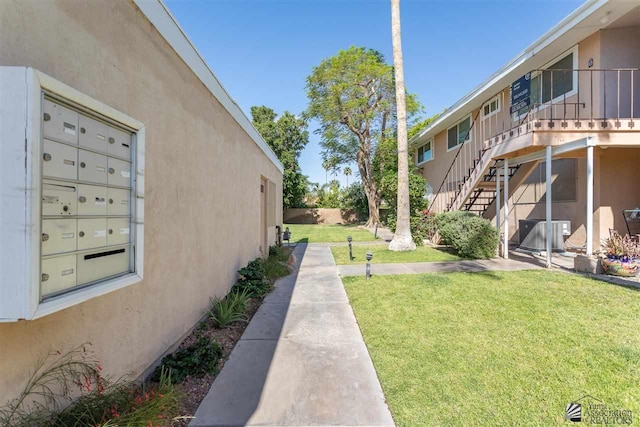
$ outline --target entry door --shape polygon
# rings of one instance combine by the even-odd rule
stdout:
[[[261,246],[260,248],[261,252],[264,256],[268,255],[268,243],[267,211],[267,205],[268,197],[267,193],[268,189],[267,181],[265,178],[261,178],[261,183],[260,187],[261,195],[261,213],[260,218],[261,240]]]

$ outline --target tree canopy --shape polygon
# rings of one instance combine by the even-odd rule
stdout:
[[[381,196],[373,176],[372,160],[377,145],[395,131],[396,116],[394,75],[392,66],[386,63],[382,54],[374,50],[361,47],[351,47],[323,61],[313,69],[307,80],[306,90],[309,101],[306,116],[318,120],[320,126],[317,132],[322,136],[323,159],[335,165],[356,162],[369,205],[369,225],[379,222],[378,210]],[[420,108],[414,95],[407,94],[407,109],[408,117],[412,117]]]
[[[279,118],[274,110],[265,106],[252,106],[251,111],[253,124],[284,166],[283,183],[283,204],[285,208],[292,207],[304,207],[304,198],[307,191],[308,180],[306,176],[302,174],[298,162],[298,157],[308,142],[309,138],[306,120],[286,111]]]

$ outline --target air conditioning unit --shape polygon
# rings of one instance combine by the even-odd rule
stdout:
[[[546,220],[519,220],[519,232],[520,248],[531,251],[540,252],[546,250]],[[564,236],[569,236],[571,233],[571,222],[567,220],[554,220],[552,223],[552,250],[558,252],[564,252]]]

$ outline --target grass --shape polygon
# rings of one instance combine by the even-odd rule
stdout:
[[[456,273],[374,277],[368,281],[358,277],[342,278],[375,366],[391,411],[398,426],[439,425],[461,426],[548,425],[567,424],[563,419],[565,406],[587,394],[601,400],[611,408],[633,410],[633,415],[640,414],[640,332],[640,292],[569,274],[540,271],[516,272]]]
[[[349,251],[348,246],[337,246],[331,248],[336,264],[362,264],[366,262],[365,255],[369,251],[374,254],[372,262],[377,263],[429,262],[446,261],[456,261],[462,259],[453,253],[425,246],[419,247],[414,251],[401,252],[391,251],[384,245],[371,245],[365,246],[357,245],[353,245],[352,249],[354,257],[353,261],[349,261]]]
[[[354,241],[374,241],[374,235],[367,230],[359,229],[354,225],[318,225],[296,224],[286,224],[285,227],[288,227],[292,234],[291,242],[311,243],[326,242],[347,242],[347,236],[351,235]]]

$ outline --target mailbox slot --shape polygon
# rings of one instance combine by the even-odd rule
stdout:
[[[108,184],[117,186],[126,187],[131,187],[131,163],[113,158],[109,157],[108,160]]]
[[[55,257],[42,260],[41,267],[41,295],[42,297],[64,290],[74,287],[77,283],[76,259],[76,255],[64,255],[66,256]]]
[[[79,135],[79,146],[88,148],[105,153],[107,152],[108,129],[106,125],[103,123],[83,115],[79,115],[79,126],[80,130]]]
[[[77,214],[78,186],[77,184],[66,183],[48,180],[44,180],[42,187],[42,216],[68,216]]]
[[[98,154],[84,150],[79,150],[78,159],[78,179],[82,181],[93,182],[103,184],[107,184],[107,156]]]
[[[112,188],[108,188],[108,194],[107,201],[108,205],[107,207],[109,215],[130,215],[131,211],[130,206],[130,200],[131,194],[129,190]]]
[[[77,227],[78,231],[78,250],[91,249],[101,247],[107,245],[107,218],[96,218],[94,219],[79,219]]]
[[[84,284],[108,277],[129,272],[130,271],[129,262],[129,256],[130,248],[126,246],[118,248],[107,248],[93,251],[77,255],[78,273],[78,284]]]
[[[47,255],[77,251],[76,219],[49,219],[42,222],[41,238],[42,244],[42,255]]]
[[[78,141],[78,114],[74,111],[45,99],[43,106],[43,123],[44,137],[77,145]]]
[[[130,218],[108,218],[107,221],[107,245],[111,246],[114,245],[125,244],[130,242]]]
[[[107,215],[107,188],[98,186],[86,185],[79,184],[78,187],[78,215]]]
[[[42,171],[43,175],[47,177],[67,179],[73,180],[77,179],[77,163],[78,152],[77,148],[45,139],[43,146],[43,162]]]
[[[119,157],[129,160],[131,159],[131,135],[118,129],[109,126],[108,129],[107,152],[108,154]]]

